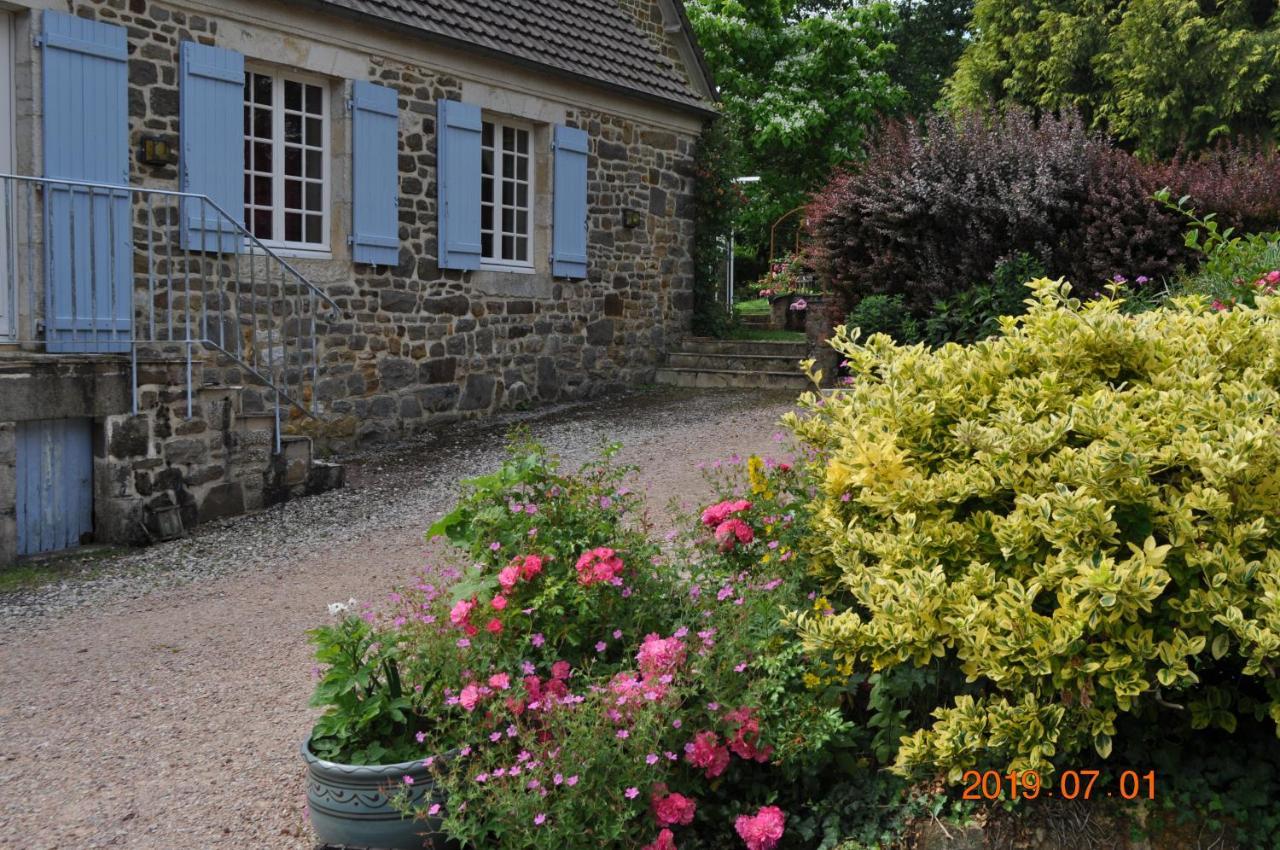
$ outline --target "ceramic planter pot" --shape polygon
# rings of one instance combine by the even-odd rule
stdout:
[[[319,759],[309,750],[309,738],[301,744],[301,752],[308,769],[307,794],[310,819],[320,845],[363,850],[443,850],[450,846],[439,829],[440,823],[438,819],[417,820],[403,817],[389,802],[389,796],[406,787],[403,777],[410,776],[415,780],[409,791],[415,804],[441,801],[430,771],[420,760],[398,764],[371,766],[344,765]]]

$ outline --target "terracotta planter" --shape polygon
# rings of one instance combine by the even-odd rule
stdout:
[[[405,788],[404,777],[409,776],[415,780],[409,791],[415,804],[441,802],[429,769],[419,760],[390,765],[368,766],[344,765],[320,759],[310,752],[308,739],[301,744],[302,756],[308,767],[307,797],[311,823],[321,847],[328,845],[356,850],[441,850],[452,846],[441,832],[439,819],[417,820],[403,817],[389,802],[389,796]]]

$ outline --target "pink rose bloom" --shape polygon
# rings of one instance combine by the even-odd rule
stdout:
[[[663,828],[655,841],[642,847],[641,850],[677,850],[671,830]]]
[[[507,690],[510,686],[510,677],[507,673],[503,672],[490,676],[488,682],[491,687],[500,690]]]
[[[1275,284],[1280,282],[1280,270],[1272,270],[1265,277],[1268,283]]]
[[[541,556],[530,554],[517,559],[512,563],[519,567],[520,576],[523,580],[527,581],[531,580],[542,572],[545,561]]]
[[[579,559],[576,565],[579,583],[586,587],[596,583],[611,583],[619,578],[624,569],[624,564],[616,554],[615,550],[605,547],[600,547],[584,553]]]
[[[474,683],[468,683],[462,690],[459,695],[459,702],[466,711],[470,712],[474,710],[480,699],[480,691],[478,686]]]
[[[553,679],[558,680],[565,680],[569,678],[571,671],[571,667],[568,662],[561,660],[553,664],[551,670]]]
[[[665,827],[677,825],[687,825],[691,823],[696,811],[696,803],[691,799],[679,793],[665,794],[666,786],[658,786],[651,798],[651,803],[655,819],[660,827]]]
[[[774,850],[783,835],[785,824],[785,814],[777,806],[766,806],[759,809],[755,816],[739,815],[735,822],[735,829],[749,850]]]
[[[685,744],[685,760],[694,766],[703,769],[707,778],[714,778],[722,774],[728,765],[730,757],[729,751],[719,744],[719,738],[714,732],[708,731],[698,732],[693,741]]]
[[[486,630],[492,634],[500,634],[503,630],[503,625],[500,620],[496,618],[492,618],[486,625]]]
[[[472,612],[476,605],[475,599],[471,600],[459,600],[452,608],[449,616],[451,623],[457,626],[461,626],[468,621]]]
[[[731,500],[718,503],[705,509],[701,517],[703,524],[710,528],[714,528],[722,523],[732,514],[748,510],[752,507],[752,502],[745,500]]]
[[[725,552],[732,550],[736,543],[747,544],[754,540],[754,533],[750,526],[738,518],[732,518],[723,522],[715,528],[714,536],[719,546],[720,551]]]
[[[518,567],[514,565],[509,565],[500,571],[498,577],[499,584],[504,591],[509,591],[513,589],[517,582],[520,576],[520,571]]]
[[[650,634],[645,637],[637,655],[636,660],[641,671],[647,674],[661,674],[674,672],[685,659],[685,648],[683,642],[675,638],[662,639],[656,634]]]
[[[491,602],[491,606],[496,610],[504,610],[507,606],[507,599],[501,595],[496,595]]]
[[[747,706],[726,713],[725,720],[737,726],[727,743],[729,749],[736,755],[745,760],[752,760],[763,763],[769,759],[773,751],[771,746],[759,748],[760,728],[759,718],[755,717],[752,709]]]

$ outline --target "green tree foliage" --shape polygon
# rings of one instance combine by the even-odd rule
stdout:
[[[888,66],[891,79],[906,91],[902,111],[914,116],[924,116],[938,104],[945,83],[952,73],[966,45],[966,32],[973,10],[974,0],[899,0],[895,4],[897,20],[889,38],[896,48]]]
[[[881,114],[895,110],[902,101],[903,91],[890,78],[887,65],[895,49],[888,39],[897,21],[891,4],[880,2],[854,7],[847,3],[794,0],[689,0],[688,13],[720,88],[725,116],[741,150],[740,165],[744,172],[762,176],[761,185],[751,188],[751,202],[743,211],[738,226],[747,241],[765,241],[770,223],[805,200],[807,193],[824,182],[834,166],[853,158]]]
[[[1146,156],[1168,156],[1181,145],[1196,151],[1220,138],[1239,136],[1270,138],[1280,117],[1280,17],[1275,0],[1024,0],[976,0],[972,30],[974,35],[948,85],[948,99],[956,106],[983,106],[992,101],[1017,103],[1042,111],[1078,110],[1091,128],[1103,130]]]

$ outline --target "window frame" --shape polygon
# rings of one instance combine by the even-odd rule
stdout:
[[[272,185],[272,239],[257,238],[263,245],[284,256],[327,259],[332,258],[332,156],[333,144],[331,126],[333,106],[331,81],[325,77],[292,69],[246,63],[245,74],[269,77],[272,81],[272,114],[272,168],[270,174]],[[285,136],[284,132],[285,110],[285,81],[320,87],[322,108],[320,137],[321,141],[321,243],[299,242],[273,236],[285,234]],[[254,175],[267,172],[250,171],[246,160],[243,173],[252,182]],[[243,140],[252,144],[260,138],[242,133]],[[305,161],[303,166],[304,178],[303,202],[305,210],[305,183],[312,178],[305,178]],[[251,204],[248,191],[245,198],[246,214]],[[252,233],[252,221],[245,220],[246,228]],[[249,105],[252,101],[244,100],[243,105]],[[303,100],[305,108],[305,90]]]
[[[504,150],[501,146],[502,130],[507,128],[527,134],[527,150],[524,155],[528,162],[528,174],[524,180],[514,179],[527,185],[526,227],[524,232],[509,234],[516,237],[523,236],[527,241],[528,249],[527,260],[503,259],[484,255],[482,248],[480,269],[490,271],[528,273],[535,273],[535,248],[536,180],[537,158],[536,150],[537,130],[531,122],[511,117],[485,114],[482,118],[481,149],[482,154],[481,181],[488,179],[484,172],[483,157],[486,147],[483,142],[484,125],[491,125],[493,129],[493,173],[492,177],[494,188],[491,204],[493,208],[492,228],[488,232],[492,239],[492,245],[495,252],[500,251],[503,233],[500,228],[502,206],[500,202],[502,181],[506,178],[502,168]],[[481,232],[481,245],[486,234],[482,217]],[[482,216],[484,204],[482,199]]]

